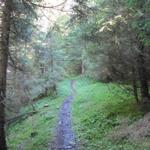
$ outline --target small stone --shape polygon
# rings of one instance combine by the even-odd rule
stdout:
[[[70,140],[69,145],[75,145],[75,142],[71,141]]]
[[[47,104],[45,104],[44,107],[49,107],[49,105]]]
[[[63,124],[61,123],[63,122],[59,121],[59,125]]]
[[[71,146],[66,146],[65,149],[71,149],[73,147]]]

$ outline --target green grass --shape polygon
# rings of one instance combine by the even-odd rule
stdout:
[[[52,99],[48,97],[38,101],[35,105],[35,109],[39,112],[35,114],[20,122],[13,124],[8,128],[7,135],[8,146],[10,150],[14,150],[18,149],[19,145],[23,147],[24,147],[25,150],[46,150],[48,146],[48,144],[52,139],[55,126],[59,109],[60,106],[62,102],[62,98]],[[31,108],[27,107],[22,111],[29,111],[30,109]],[[44,107],[44,105],[48,105],[48,107]]]
[[[147,146],[135,144],[127,139],[114,140],[110,138],[110,134],[116,126],[120,125],[124,120],[128,120],[128,124],[132,124],[134,121],[139,119],[143,114],[139,111],[133,96],[119,88],[116,84],[110,83],[111,84],[106,84],[94,81],[90,79],[80,76],[81,77],[72,78],[72,80],[76,80],[76,94],[75,99],[73,103],[72,109],[73,115],[73,126],[76,136],[78,140],[80,150],[144,150],[149,150],[150,148],[147,149]],[[8,145],[10,150],[16,150],[20,146],[24,147],[25,150],[44,150],[48,149],[48,145],[54,135],[54,130],[56,126],[56,122],[60,105],[63,103],[63,99],[71,93],[70,84],[70,79],[66,79],[58,85],[58,98],[51,98],[49,97],[42,99],[35,103],[35,108],[39,112],[31,116],[26,119],[11,125],[7,131],[7,137]],[[32,108],[28,106],[23,109],[22,112],[29,112]],[[48,103],[48,108],[43,106]],[[145,144],[145,145],[149,145],[147,141],[147,144],[144,140]]]
[[[73,106],[73,115],[74,129],[76,133],[81,150],[100,150],[98,149],[107,150],[143,150],[144,148],[139,146],[127,140],[118,140],[116,141],[110,138],[109,134],[112,132],[115,127],[121,124],[124,120],[128,120],[128,123],[131,124],[142,116],[142,113],[139,111],[134,99],[130,94],[125,92],[116,85],[111,83],[109,84],[99,83],[86,78],[76,78],[76,97]]]
[[[63,97],[66,96],[70,95],[71,94],[70,81],[71,80],[67,79],[59,83],[58,87],[57,88],[58,95],[62,97],[63,95]]]

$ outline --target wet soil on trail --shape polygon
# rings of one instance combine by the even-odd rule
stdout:
[[[68,96],[65,100],[60,109],[59,116],[59,118],[56,130],[56,135],[53,142],[52,141],[51,148],[48,150],[77,150],[75,137],[74,133],[72,129],[71,110],[71,108],[72,102],[74,98],[73,99],[74,92],[73,83],[71,83],[72,95]]]

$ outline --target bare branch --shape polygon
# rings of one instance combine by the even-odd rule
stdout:
[[[66,0],[63,2],[57,5],[53,6],[47,6],[34,3],[29,0],[25,0],[34,6],[39,7],[50,9],[53,9],[61,6],[65,4],[67,0]]]

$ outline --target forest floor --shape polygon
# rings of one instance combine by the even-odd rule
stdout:
[[[125,91],[124,87],[129,85],[118,85],[114,83],[103,83],[95,81],[91,79],[80,76],[74,78],[75,82],[75,89],[70,88],[70,79],[67,79],[60,83],[57,88],[58,97],[47,97],[38,101],[34,105],[37,113],[23,120],[21,120],[7,127],[7,138],[8,146],[10,150],[22,150],[20,149],[29,150],[54,150],[60,148],[60,150],[74,150],[76,146],[80,150],[100,150],[98,149],[107,150],[150,150],[150,133],[149,129],[150,123],[150,114],[147,114],[144,118],[144,114],[139,110],[134,98],[130,92]],[[21,113],[28,112],[32,110],[32,106],[27,106],[21,110]],[[50,141],[54,141],[52,145],[54,149],[50,148]]]
[[[74,98],[74,89],[71,84],[69,80],[65,80],[67,81],[61,83],[58,87],[58,95],[55,97],[51,97],[49,96],[34,103],[34,107],[37,112],[31,116],[29,116],[26,118],[9,125],[7,128],[7,138],[8,148],[11,150],[46,150],[51,149],[49,150],[55,149],[64,150],[74,150],[76,147],[74,134],[71,128],[71,108],[72,102]],[[23,114],[32,111],[32,106],[29,105],[24,108],[20,110],[20,114]],[[51,141],[55,140],[55,142],[51,146],[52,142]]]

